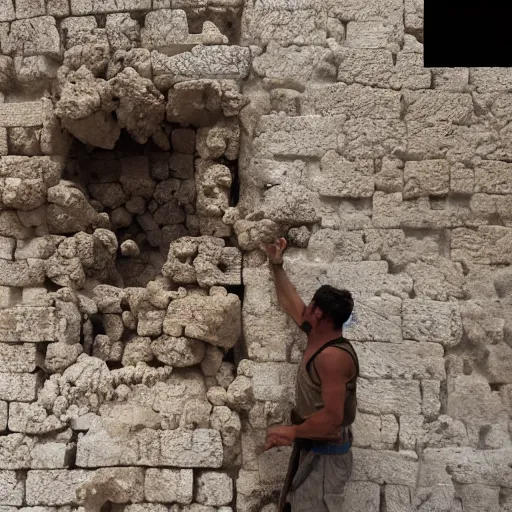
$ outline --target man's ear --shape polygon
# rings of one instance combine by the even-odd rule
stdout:
[[[316,307],[314,309],[314,314],[316,319],[321,320],[323,317],[324,316],[322,310],[320,308]]]

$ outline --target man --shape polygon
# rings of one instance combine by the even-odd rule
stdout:
[[[355,419],[357,401],[356,396],[356,382],[359,371],[357,356],[351,344],[342,337],[342,327],[352,315],[353,299],[350,292],[324,285],[317,290],[310,304],[306,306],[289,280],[283,268],[283,253],[286,247],[286,240],[282,238],[261,248],[267,253],[273,272],[277,295],[282,308],[308,335],[307,345],[297,375],[295,408],[292,412],[292,426],[276,426],[268,429],[264,451],[274,447],[294,445],[287,476],[280,499],[278,512],[282,512],[291,504],[291,512],[343,512],[344,490],[352,468],[352,455],[351,450],[352,436],[349,426]]]

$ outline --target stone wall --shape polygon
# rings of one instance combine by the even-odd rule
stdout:
[[[360,356],[359,411],[355,426],[354,471],[347,489],[348,512],[435,512],[512,511],[512,296],[512,149],[510,138],[512,71],[508,69],[426,69],[422,67],[422,4],[414,1],[296,0],[180,0],[0,0],[0,512],[54,512],[58,509],[127,512],[272,512],[290,453],[286,448],[260,454],[267,426],[288,420],[304,337],[280,311],[260,243],[282,234],[290,242],[284,266],[306,302],[323,282],[350,289],[356,297],[355,320],[345,331]]]

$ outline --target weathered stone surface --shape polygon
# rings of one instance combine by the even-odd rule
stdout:
[[[28,373],[11,373],[5,372],[0,374],[0,400],[28,402],[35,400],[37,392],[41,382],[40,375]]]
[[[457,302],[449,302],[445,303],[424,299],[404,300],[402,311],[403,325],[403,334],[404,338],[423,342],[427,341],[440,343],[445,346],[455,346],[460,342],[462,335],[462,327],[459,307]]]
[[[248,76],[250,64],[250,55],[249,48],[234,46],[205,46],[197,45],[191,51],[168,57],[155,51],[152,52],[151,57],[156,86],[161,89],[168,89],[171,85],[188,80],[201,79],[242,79]]]
[[[148,469],[145,476],[144,493],[146,500],[152,502],[174,502],[182,504],[191,504],[193,497],[193,474],[192,470],[153,469]]]
[[[16,472],[12,471],[0,471],[0,502],[2,505],[21,506],[23,502],[24,492],[24,486],[22,481],[17,478]]]
[[[421,414],[421,395],[419,382],[406,380],[372,380],[370,381],[361,379],[358,385],[358,406],[361,411],[373,414]]]
[[[182,337],[177,338],[172,336],[162,335],[151,343],[151,350],[156,359],[168,365],[176,367],[183,367],[194,366],[200,363],[204,359],[205,353],[205,344],[201,341],[194,339]]]
[[[0,126],[7,127],[21,127],[42,126],[43,122],[42,111],[42,102],[24,102],[22,103],[0,103]]]
[[[0,339],[4,342],[28,342],[55,341],[55,317],[54,308],[38,307],[17,307],[15,308],[0,310]]]
[[[375,512],[379,511],[380,501],[380,487],[378,483],[370,482],[348,482],[344,492],[345,496],[344,497],[343,506],[350,507],[350,510],[356,512]]]
[[[78,505],[79,499],[76,495],[76,490],[91,476],[91,472],[80,470],[55,470],[53,471],[29,471],[27,476],[26,487],[26,500],[28,506],[41,505],[61,506],[64,505]]]
[[[150,429],[145,429],[131,435],[129,439],[122,437],[111,437],[106,430],[91,430],[79,439],[77,451],[77,466],[82,467],[92,467],[122,465],[147,465],[179,467],[183,468],[208,467],[215,468],[221,466],[223,455],[222,442],[218,431],[206,429],[198,429],[192,432],[184,430],[174,430],[157,431]],[[102,451],[97,449],[100,444]]]
[[[220,506],[229,504],[233,499],[233,483],[228,474],[217,472],[202,472],[197,479],[197,488],[195,498],[199,504],[211,506]]]
[[[16,373],[29,372],[33,372],[42,362],[42,358],[34,344],[20,344],[12,345],[4,343],[0,343],[0,372],[12,372]]]
[[[510,253],[509,249],[512,239],[512,232],[510,228],[502,226],[480,226],[476,231],[466,228],[460,228],[452,230],[451,245],[451,256],[454,261],[459,261],[465,263],[472,263],[488,265],[491,264],[510,264]]]
[[[12,21],[9,34],[5,42],[2,46],[3,50],[8,54],[28,56],[37,55],[45,55],[55,58],[59,58],[61,53],[60,44],[60,39],[54,18],[50,16],[42,16],[25,20]]]
[[[403,195],[404,199],[411,199],[426,196],[442,196],[448,194],[450,181],[449,164],[444,160],[428,160],[420,162],[406,162],[404,169],[404,182]]]
[[[394,415],[387,414],[379,416],[358,412],[353,426],[354,440],[354,446],[362,448],[382,449],[389,450],[393,449],[396,443],[399,432],[399,425]]]
[[[406,341],[402,344],[395,344],[371,342],[354,344],[360,361],[361,371],[361,377],[371,379],[375,378],[410,379],[436,379],[443,380],[445,376],[444,352],[442,346],[436,343],[419,343]]]

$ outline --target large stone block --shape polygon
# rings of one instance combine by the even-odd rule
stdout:
[[[289,401],[293,399],[295,387],[295,382],[297,371],[297,365],[282,363],[262,363],[252,365],[252,382],[254,398],[261,401]]]
[[[501,486],[507,488],[512,488],[512,469],[510,465],[512,454],[511,449],[497,450],[479,450],[464,448],[426,449],[424,453],[424,461],[419,484],[428,486],[438,483],[445,483],[451,480],[455,483],[462,484],[472,484],[494,486]]]
[[[37,397],[37,390],[39,389],[41,382],[40,374],[22,373],[6,373],[0,373],[0,400],[27,402],[34,401]]]
[[[311,166],[306,175],[307,183],[308,188],[318,192],[321,196],[330,197],[355,198],[372,197],[374,190],[374,165],[372,160],[361,160],[354,162],[348,160],[340,156],[334,151],[329,151],[321,158],[320,167],[318,170]]]
[[[467,93],[459,93],[443,92],[436,90],[430,90],[426,91],[408,91],[404,96],[405,106],[406,104],[405,118],[406,122],[411,120],[427,122],[434,122],[445,121],[452,122],[459,125],[464,124],[469,124],[473,115],[473,102],[471,94]]]
[[[413,199],[418,197],[441,196],[448,194],[450,182],[450,166],[448,162],[444,160],[428,160],[417,162],[405,162],[403,194],[404,199]]]
[[[53,506],[76,505],[80,502],[76,492],[80,486],[86,482],[91,477],[93,472],[82,470],[37,470],[28,472],[26,483],[26,503],[30,506],[40,505]]]
[[[443,347],[436,343],[421,343],[405,341],[401,344],[395,344],[372,342],[354,344],[360,363],[361,377],[371,379],[375,378],[394,379],[436,379],[443,380],[446,374]]]
[[[146,500],[152,502],[174,502],[182,504],[191,504],[193,497],[193,474],[192,470],[153,469],[148,469],[145,476],[144,493]]]
[[[151,56],[155,85],[161,89],[167,89],[172,85],[185,81],[199,79],[243,79],[248,76],[250,68],[250,49],[238,46],[207,46],[197,45],[191,51],[168,57],[153,50]]]
[[[20,433],[16,433],[0,436],[0,469],[8,469],[12,470],[27,469],[50,469],[65,468],[69,465],[74,445],[69,443],[70,437],[70,432],[68,431],[51,438],[40,440],[33,436],[27,436]]]
[[[151,0],[71,0],[71,13],[75,15],[98,14],[132,10],[147,10],[151,9]]]
[[[23,504],[24,492],[24,482],[20,479],[18,477],[15,471],[0,471],[0,505],[20,506]]]
[[[38,351],[36,345],[32,344],[20,344],[12,345],[5,343],[0,343],[0,372],[16,373],[29,372],[33,372],[39,364],[43,364],[42,355]]]
[[[22,103],[0,103],[0,126],[5,127],[31,127],[42,126],[43,122],[42,107],[42,102],[24,102]]]
[[[8,403],[3,401],[0,401],[0,432],[4,432],[6,430],[8,421]]]
[[[261,117],[260,121],[255,131],[254,149],[256,154],[261,157],[271,158],[275,156],[292,157],[322,157],[327,151],[337,149],[337,134],[340,130],[344,120],[344,116],[336,116],[325,118],[318,115],[308,116],[290,117],[279,115],[266,115]]]
[[[492,194],[512,194],[512,167],[509,162],[493,161],[484,161],[475,167],[474,172],[475,187],[473,191]]]
[[[25,307],[20,306],[13,308],[0,310],[0,342],[49,342],[56,341],[56,327],[55,308],[51,307]]]
[[[401,318],[402,300],[398,297],[384,294],[378,297],[369,297],[365,295],[355,295],[354,315],[357,319],[344,329],[344,336],[351,341],[365,341],[402,343],[402,322]]]
[[[11,155],[0,159],[0,177],[27,180],[42,179],[47,186],[54,186],[59,182],[64,165],[64,161],[60,157],[40,156],[32,157]],[[36,120],[33,116],[39,116],[40,102],[29,103],[33,109],[30,115],[27,112],[27,118]],[[25,116],[23,107],[21,113]]]
[[[385,510],[388,512],[412,512],[411,495],[411,488],[406,486],[386,484],[384,490]]]
[[[383,415],[374,415],[358,412],[356,416],[355,421],[352,427],[354,435],[354,446],[361,448],[366,448],[390,450],[394,449],[398,438],[399,430],[399,425],[395,416],[391,414]]]
[[[352,118],[357,118],[361,117],[375,119],[399,119],[401,114],[400,92],[387,89],[367,87],[358,84],[348,85],[340,83],[325,85],[312,85],[307,88],[303,102],[303,108],[309,108],[313,111],[324,116],[341,115]]]
[[[13,21],[10,28],[10,31],[2,48],[5,53],[24,56],[45,55],[56,58],[61,57],[60,39],[55,20],[52,16],[42,16],[34,18]]]
[[[454,346],[458,344],[462,337],[462,324],[458,302],[442,302],[425,299],[410,299],[404,301],[402,310],[403,326],[403,335],[405,339],[413,340],[423,342],[436,342],[448,347]]]
[[[208,471],[200,474],[196,481],[197,489],[195,498],[198,503],[209,506],[221,506],[230,504],[233,499],[233,482],[229,475],[225,473]]]
[[[77,466],[82,467],[91,467],[129,465],[165,466],[183,468],[217,468],[221,466],[223,458],[223,451],[221,437],[218,431],[206,429],[198,429],[194,431],[177,430],[173,431],[158,431],[147,429],[142,430],[133,434],[127,438],[119,437],[112,437],[104,430],[91,430],[86,434],[79,438],[77,449]]]
[[[344,496],[343,507],[352,512],[380,512],[380,486],[378,483],[370,482],[354,481],[356,482],[349,481],[346,485],[344,492]]]
[[[459,228],[452,231],[451,242],[451,256],[452,260],[468,264],[499,265],[508,265],[512,263],[512,253],[510,249],[512,242],[512,228],[501,226],[480,226],[476,231],[468,228]]]
[[[21,287],[33,287],[42,285],[45,279],[44,264],[43,260],[34,259],[22,261],[11,261],[0,259],[0,285],[4,286]]]
[[[369,481],[381,484],[405,485],[411,487],[416,487],[418,468],[418,459],[415,452],[404,451],[400,452],[354,448],[353,451],[354,460],[352,476],[352,480],[357,481]]]
[[[181,336],[183,329],[186,336],[207,342],[215,346],[230,348],[234,346],[240,337],[241,329],[241,314],[239,297],[233,294],[221,294],[212,296],[190,295],[182,299],[173,300],[170,304],[163,325],[164,333],[173,336]]]
[[[400,380],[370,380],[360,379],[358,382],[358,406],[361,411],[373,414],[421,414],[421,398],[420,385],[418,381]]]

